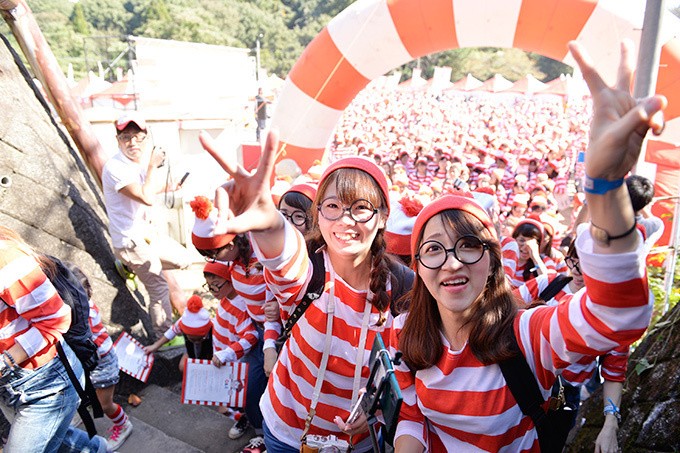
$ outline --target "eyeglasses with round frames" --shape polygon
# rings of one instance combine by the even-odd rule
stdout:
[[[571,269],[575,269],[579,274],[583,274],[582,273],[579,266],[579,260],[580,259],[569,256],[565,257],[565,261],[566,265]]]
[[[219,285],[212,285],[206,282],[202,286],[205,290],[212,293],[216,293],[220,291],[228,281],[228,280],[225,279],[223,283]]]
[[[469,265],[474,264],[481,260],[486,250],[488,250],[488,245],[475,235],[464,235],[456,240],[453,248],[447,249],[440,242],[433,240],[423,243],[415,257],[423,266],[429,269],[439,269],[444,265],[448,258],[448,254],[452,253],[455,258],[461,263]]]
[[[334,221],[338,220],[347,212],[352,220],[358,223],[365,223],[371,220],[378,211],[370,201],[363,199],[358,199],[353,202],[349,208],[345,208],[338,198],[333,197],[323,200],[322,202],[317,208],[321,215],[326,219],[330,221]]]
[[[124,134],[118,135],[118,139],[122,142],[125,143],[129,142],[133,140],[138,143],[143,141],[147,138],[147,134],[143,132],[138,132],[140,133],[132,134]]]
[[[305,212],[300,210],[296,210],[289,214],[286,210],[279,210],[283,216],[289,220],[293,225],[298,226],[303,226],[307,222],[308,218]]]

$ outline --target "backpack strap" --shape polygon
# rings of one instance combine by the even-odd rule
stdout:
[[[523,414],[531,418],[536,428],[540,445],[544,445],[546,441],[543,429],[547,421],[547,415],[542,406],[545,400],[540,390],[536,379],[528,364],[524,355],[518,345],[516,336],[513,327],[512,332],[512,343],[511,348],[518,353],[512,358],[499,364],[507,385],[521,410]]]
[[[573,278],[562,274],[558,274],[549,284],[539,295],[539,299],[545,302],[547,302],[554,298]]]
[[[57,342],[58,357],[64,366],[71,382],[80,397],[81,402],[78,408],[78,412],[82,420],[86,427],[90,439],[94,437],[97,433],[92,417],[87,410],[87,406],[92,404],[96,416],[95,404],[93,403],[91,395],[83,389],[72,368],[66,355],[61,342]],[[86,379],[86,388],[89,386],[94,394],[94,400],[97,404],[99,412],[103,411],[94,392],[94,388],[91,383],[88,373],[85,373]],[[100,417],[104,415],[103,414],[98,416]]]

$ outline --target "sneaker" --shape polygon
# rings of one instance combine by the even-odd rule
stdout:
[[[116,450],[119,446],[123,444],[124,442],[131,433],[133,426],[128,418],[125,424],[121,426],[115,425],[111,426],[108,430],[109,435],[107,439],[107,447],[112,450]]]
[[[172,350],[180,348],[183,348],[185,345],[185,340],[183,335],[177,335],[171,340],[165,343],[164,345],[159,348],[159,350],[165,351]]]
[[[241,415],[237,422],[233,425],[228,434],[230,439],[237,439],[241,437],[247,430],[249,425],[246,415]]]
[[[266,449],[263,436],[258,436],[251,439],[249,443],[240,453],[266,453]]]

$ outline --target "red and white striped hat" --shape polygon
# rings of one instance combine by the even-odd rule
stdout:
[[[180,330],[187,335],[204,336],[209,332],[211,327],[210,314],[204,307],[201,298],[194,294],[187,302],[187,308],[180,319],[179,324]]]
[[[217,219],[217,211],[207,197],[203,196],[198,196],[189,203],[196,217],[192,233],[192,244],[199,250],[211,250],[218,249],[230,243],[236,235],[228,234],[215,235],[213,232]]]

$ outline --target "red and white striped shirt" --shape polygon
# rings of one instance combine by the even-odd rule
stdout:
[[[35,369],[47,363],[57,355],[56,343],[62,340],[62,334],[69,329],[71,321],[71,311],[69,306],[65,305],[53,285],[42,271],[36,260],[11,242],[0,241],[0,297],[4,303],[0,303],[0,328],[4,334],[0,337],[0,350],[5,351],[18,342],[30,358],[18,365],[27,369]]]
[[[102,322],[100,312],[98,308],[90,298],[89,303],[89,322],[92,333],[92,338],[98,348],[99,357],[104,357],[109,352],[113,346],[113,342],[109,336],[105,327]]]
[[[335,314],[328,363],[310,434],[325,435],[333,434],[349,442],[349,437],[339,429],[333,420],[336,415],[346,419],[351,408],[355,368],[357,362],[358,346],[368,295],[367,291],[357,291],[336,275],[325,251],[319,251],[324,254],[326,277],[325,291],[317,300],[313,301],[292,329],[290,337],[282,349],[278,360],[270,376],[268,387],[263,396],[260,405],[265,422],[277,439],[298,449],[319,371],[326,335],[327,312],[331,287],[334,287]],[[308,256],[304,239],[297,229],[286,222],[284,248],[281,256],[266,258],[262,254],[254,240],[252,245],[265,268],[265,277],[269,288],[285,310],[301,301],[312,275],[312,264]],[[365,387],[370,371],[369,356],[376,332],[380,332],[387,343],[393,318],[388,310],[382,313],[372,306],[367,324],[367,338],[361,365],[361,377],[357,385]],[[357,452],[370,450],[371,443],[367,432],[354,437]],[[391,292],[389,277],[386,291]],[[381,317],[385,321],[378,327],[378,322]]]
[[[533,279],[533,276],[526,281],[523,274],[527,263],[520,265],[518,260],[517,266],[514,273],[510,275],[510,282],[512,289],[517,288],[529,280]],[[544,263],[549,273],[556,273],[556,266],[553,260],[545,255],[541,255]]]
[[[603,378],[611,381],[620,382],[625,381],[625,374],[627,370],[627,365],[629,353],[629,347],[627,346],[619,346],[605,355],[602,361],[602,374]],[[539,298],[540,293],[544,291],[553,280],[557,277],[558,273],[552,273],[545,275],[540,275],[536,278],[529,281],[512,292],[526,304],[530,304]],[[596,362],[591,362],[587,364],[575,363],[566,368],[561,375],[570,383],[576,385],[582,384],[588,380],[592,374],[597,364]],[[561,303],[569,303],[574,294],[567,283],[551,300],[545,301],[547,306],[555,306]]]
[[[508,283],[512,283],[512,277],[515,275],[516,271],[519,253],[518,245],[514,238],[510,237],[501,237],[501,249],[503,265],[506,279]]]
[[[238,295],[232,299],[223,298],[217,308],[216,317],[212,320],[213,326],[213,348],[220,361],[225,362],[234,362],[240,359],[252,349],[258,343],[258,334],[253,322],[246,309],[246,301]]]
[[[427,174],[423,176],[419,175],[414,171],[409,177],[409,182],[408,189],[413,191],[417,194],[421,186],[430,186],[433,180],[433,177],[431,173],[427,173]]]
[[[264,312],[264,306],[266,295],[266,285],[262,269],[255,265],[258,261],[254,255],[250,260],[248,272],[246,277],[246,268],[241,261],[235,261],[232,270],[232,283],[237,293],[242,296],[247,306],[247,311],[250,316],[255,322],[264,323],[265,319]]]
[[[513,324],[518,343],[537,380],[544,399],[549,398],[554,380],[570,365],[578,362],[591,363],[597,357],[616,347],[630,344],[641,336],[648,325],[652,308],[648,301],[648,289],[642,240],[636,252],[617,255],[597,255],[584,248],[588,245],[585,237],[578,237],[580,263],[586,276],[587,290],[579,292],[568,302],[552,307],[544,306],[519,312]],[[540,452],[538,437],[531,418],[524,415],[517,404],[497,364],[483,365],[475,358],[467,344],[460,350],[451,350],[444,338],[445,349],[440,361],[430,368],[412,373],[403,362],[396,367],[396,375],[401,387],[403,399],[396,436],[409,435],[417,439],[432,452],[484,451],[489,452]],[[391,344],[395,345],[406,315],[401,315],[394,321]]]

